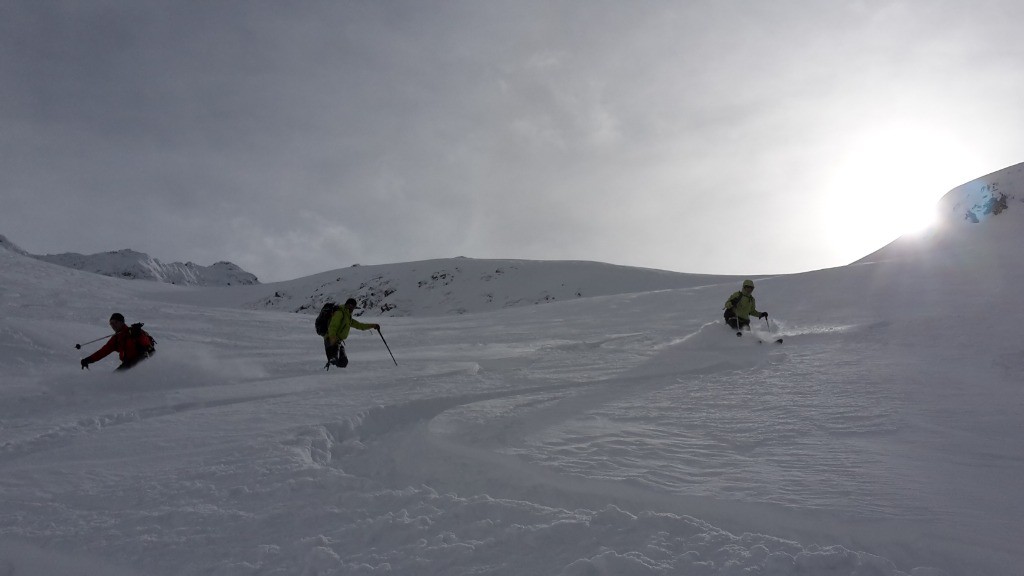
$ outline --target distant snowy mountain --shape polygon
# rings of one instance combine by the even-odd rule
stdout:
[[[344,302],[348,297],[356,298],[363,314],[391,316],[428,316],[479,312],[597,296],[679,288],[689,288],[721,282],[723,277],[681,273],[592,262],[475,259],[459,257],[397,264],[351,267],[285,282],[261,285],[245,292],[256,296],[258,290],[264,294],[244,303],[244,307],[314,313],[327,301]]]
[[[371,266],[355,266],[288,281],[262,285],[204,298],[219,298],[224,306],[315,313],[327,301],[342,302],[351,296],[359,302],[359,314],[370,316],[434,316],[480,312],[573,299],[648,291],[698,287],[719,283],[728,278],[577,261],[481,260],[457,258]],[[1004,235],[1007,243],[1015,243],[1024,224],[1024,162],[968,182],[948,192],[939,202],[940,224],[924,235],[906,235],[857,262],[876,262],[916,256],[940,260],[945,265],[962,266],[965,259],[977,259],[977,255],[963,248],[978,245],[972,236]]]
[[[118,251],[85,255],[74,253],[39,255],[31,255],[5,237],[0,236],[0,246],[16,253],[43,261],[75,269],[118,278],[148,280],[171,284],[195,286],[230,286],[259,284],[257,277],[230,262],[222,261],[209,266],[201,266],[191,262],[183,263],[177,262],[166,264],[146,254],[127,249]]]
[[[171,297],[184,303],[214,303],[218,306],[315,314],[328,301],[340,303],[351,297],[360,304],[356,315],[402,317],[424,317],[484,312],[509,308],[605,296],[674,289],[695,289],[741,278],[683,273],[586,261],[549,261],[455,257],[451,258],[379,265],[354,266],[287,281],[249,286],[238,286],[228,290],[213,288],[201,291],[176,293]]]
[[[0,248],[4,248],[11,251],[24,256],[31,256],[28,253],[12,242],[4,236],[0,234]]]
[[[1006,243],[1017,244],[1024,221],[1024,163],[1020,163],[976,179],[952,189],[939,200],[936,207],[938,223],[926,233],[905,235],[855,263],[865,263],[921,256],[953,262],[964,247],[972,244],[975,236],[982,233],[995,235]]]

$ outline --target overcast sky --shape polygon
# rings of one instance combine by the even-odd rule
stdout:
[[[2,0],[0,9],[0,233],[31,253],[94,252],[131,248],[169,262],[230,260],[266,281],[290,279],[355,263],[378,264],[442,257],[578,259],[690,272],[752,274],[793,272],[847,264],[901,234],[906,219],[957,185],[1024,160],[1024,2],[1016,0],[827,1],[814,0],[566,1],[92,1]]]

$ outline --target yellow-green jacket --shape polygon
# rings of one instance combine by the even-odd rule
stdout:
[[[730,296],[725,304],[724,309],[733,309],[737,317],[744,320],[749,320],[750,315],[760,316],[760,312],[756,310],[755,298],[751,295],[747,295],[741,291],[737,291]]]
[[[328,340],[333,344],[339,340],[345,340],[349,334],[350,328],[354,327],[360,330],[366,330],[371,329],[374,325],[362,323],[354,319],[349,311],[345,306],[341,306],[333,315],[328,327],[327,336]]]

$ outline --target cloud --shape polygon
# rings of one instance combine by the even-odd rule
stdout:
[[[813,241],[824,215],[810,202],[856,126],[911,111],[979,143],[979,161],[961,167],[983,173],[1020,161],[1019,105],[1023,82],[1013,70],[1024,45],[998,10],[1021,11],[1011,2],[984,2],[966,15],[958,2],[944,2],[924,11],[890,3],[656,4],[522,2],[427,5],[418,2],[376,3],[202,4],[114,1],[83,4],[8,3],[0,27],[8,49],[0,53],[0,192],[13,210],[0,215],[0,231],[31,252],[98,251],[132,247],[164,260],[235,261],[265,281],[318,272],[325,261],[391,262],[452,255],[592,259],[689,271],[787,271],[840,264]],[[752,246],[749,250],[708,249],[735,243],[738,230]]]

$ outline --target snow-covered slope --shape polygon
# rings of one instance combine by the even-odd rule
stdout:
[[[165,264],[142,253],[126,250],[85,256],[72,253],[39,256],[30,254],[0,235],[0,246],[19,254],[66,267],[118,278],[147,279],[169,284],[212,288],[191,293],[173,293],[182,301],[216,303],[222,306],[314,313],[327,301],[342,302],[350,297],[356,298],[360,307],[358,314],[374,316],[426,316],[469,313],[606,295],[697,286],[722,281],[723,277],[682,273],[581,261],[543,261],[454,258],[382,265],[354,266],[287,281],[261,285],[253,275],[228,262],[219,262],[209,267],[186,263]]]
[[[0,248],[2,248],[24,256],[28,256],[29,254],[4,236],[0,234]]]
[[[1008,254],[1020,258],[1021,244],[1020,230],[1024,227],[1024,162],[992,173],[959,186],[945,194],[936,205],[937,224],[923,233],[906,235],[858,261],[858,263],[871,262],[912,257],[927,258],[937,262],[955,263],[967,258],[987,257],[983,254],[977,254],[977,247],[982,244],[1011,245],[1019,250],[1009,250]]]
[[[222,261],[209,266],[203,266],[188,262],[164,263],[144,253],[127,249],[117,251],[85,255],[74,253],[68,253],[41,255],[32,255],[37,259],[71,268],[118,278],[149,280],[163,283],[192,286],[230,286],[259,284],[258,279],[231,262]]]
[[[717,277],[579,261],[538,261],[475,259],[461,257],[396,264],[350,267],[295,280],[265,285],[247,291],[246,305],[253,308],[315,313],[326,300],[341,302],[350,297],[356,298],[364,314],[390,316],[426,316],[469,313],[607,295],[697,286],[723,280]]]
[[[685,287],[665,288],[665,278],[628,279],[634,270],[548,262],[529,269],[544,288],[598,285],[610,294],[583,293],[544,304],[443,315],[478,304],[486,269],[462,260],[394,266],[411,281],[459,264],[459,281],[410,290],[408,317],[380,318],[397,367],[376,333],[354,331],[347,342],[350,367],[324,373],[322,345],[306,315],[239,305],[260,302],[261,286],[204,288],[120,281],[0,251],[0,574],[238,575],[460,574],[519,575],[1018,576],[1024,563],[1024,501],[1017,496],[1024,468],[1022,311],[1012,298],[1024,281],[1024,228],[1010,203],[1000,214],[962,228],[955,241],[936,239],[913,252],[828,270],[757,279],[758,307],[772,316],[742,339],[723,327],[720,305],[738,285],[737,278],[693,277]],[[143,322],[158,341],[158,355],[128,373],[112,374],[113,358],[80,371],[77,360],[100,342],[75,350],[73,344],[103,336],[112,310]],[[300,282],[304,299],[339,273],[327,273]],[[508,294],[530,283],[508,281]]]
[[[733,280],[738,278],[673,272],[584,261],[545,261],[456,258],[381,265],[355,266],[283,282],[226,288],[210,288],[187,292],[175,292],[170,298],[182,303],[215,303],[219,306],[315,314],[325,301],[342,302],[351,297],[359,301],[359,315],[400,317],[411,316],[431,316],[472,313],[618,294],[693,287]]]

